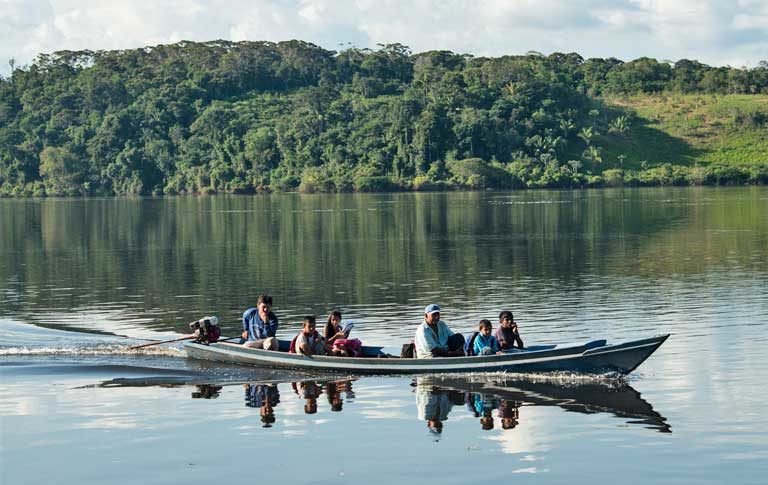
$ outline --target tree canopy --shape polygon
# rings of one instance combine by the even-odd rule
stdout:
[[[402,44],[383,45],[377,50],[351,48],[337,53],[297,39],[281,43],[215,41],[187,42],[121,51],[64,51],[40,55],[29,67],[16,67],[9,78],[0,80],[0,195],[82,195],[161,194],[290,190],[333,192],[462,187],[466,188],[585,185],[601,170],[601,147],[594,142],[599,133],[623,134],[633,129],[632,113],[613,112],[601,104],[600,96],[658,92],[768,94],[768,64],[763,62],[753,70],[711,66],[685,59],[671,63],[643,57],[626,63],[617,59],[584,59],[576,53],[530,54],[485,59],[441,50],[414,54]]]

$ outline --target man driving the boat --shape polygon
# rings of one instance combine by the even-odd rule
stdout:
[[[464,344],[464,338],[461,334],[453,332],[440,318],[440,307],[436,304],[430,304],[425,309],[424,321],[419,326],[416,331],[415,340],[416,358],[451,357],[464,356],[463,346]]]
[[[247,347],[268,350],[278,350],[279,342],[275,336],[278,326],[278,318],[271,310],[273,301],[271,296],[263,294],[258,297],[256,308],[249,308],[243,314],[243,327],[244,329],[242,333],[243,345]]]

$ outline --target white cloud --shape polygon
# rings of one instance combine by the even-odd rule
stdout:
[[[186,40],[199,41],[218,39],[279,41],[299,38],[335,50],[351,45],[375,48],[377,44],[398,42],[410,46],[414,52],[439,49],[482,55],[520,54],[534,49],[543,52],[577,52],[586,57],[615,57],[631,59],[643,56],[667,59],[693,58],[713,65],[734,64],[756,65],[768,53],[768,2],[761,0],[518,0],[408,0],[161,0],[154,2],[137,2],[130,0],[0,0],[0,22],[4,31],[0,49],[0,72],[7,75],[6,59],[15,58],[18,64],[29,64],[38,53],[67,49],[124,49]]]

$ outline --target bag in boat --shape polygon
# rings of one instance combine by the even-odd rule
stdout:
[[[474,331],[469,338],[465,341],[464,346],[464,351],[465,355],[470,356],[475,355],[474,352],[474,342],[479,333],[478,331]]]
[[[332,350],[339,350],[346,351],[350,356],[354,357],[358,357],[362,355],[362,342],[358,339],[338,339],[333,342]]]
[[[214,316],[208,316],[189,324],[191,330],[193,330],[196,337],[195,342],[203,344],[208,344],[217,342],[221,335],[221,331],[218,325],[219,321],[218,317]]]
[[[415,352],[415,344],[412,342],[407,344],[403,344],[401,352],[401,358],[414,358],[416,357]]]

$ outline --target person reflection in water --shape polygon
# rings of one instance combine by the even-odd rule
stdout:
[[[245,398],[247,407],[259,408],[260,416],[264,428],[270,428],[276,420],[274,410],[274,408],[280,401],[279,391],[277,386],[273,384],[245,384]]]
[[[351,381],[336,381],[334,382],[329,382],[325,384],[325,392],[332,412],[340,412],[343,408],[343,403],[342,392],[346,392],[348,397],[351,389]]]
[[[448,418],[448,415],[455,404],[451,398],[450,391],[431,385],[427,380],[417,379],[415,384],[416,386],[416,397],[418,417],[421,421],[426,421],[429,431],[438,437],[442,434],[444,423]]]
[[[196,385],[197,392],[192,392],[191,398],[195,399],[214,399],[219,397],[222,386],[206,385]]]
[[[313,414],[317,413],[317,399],[322,392],[320,387],[315,381],[302,381],[304,382],[292,383],[292,386],[296,394],[301,398],[305,400],[304,410],[305,414]]]
[[[521,403],[517,401],[501,400],[498,411],[498,415],[501,420],[502,428],[503,430],[514,429],[519,423],[519,408]]]
[[[494,428],[494,423],[492,415],[493,410],[500,406],[499,400],[494,396],[478,393],[467,393],[465,397],[465,401],[468,409],[473,416],[480,418],[480,423],[483,430],[490,430]]]

